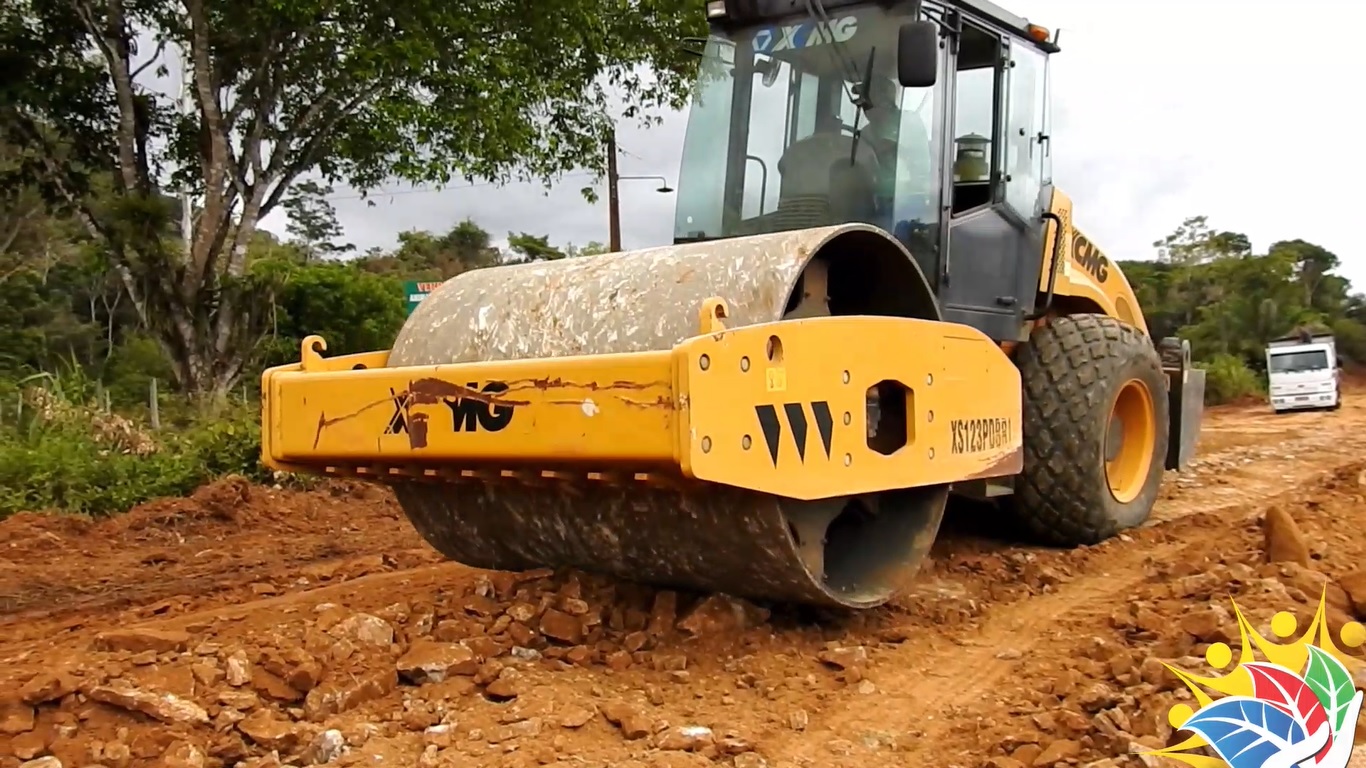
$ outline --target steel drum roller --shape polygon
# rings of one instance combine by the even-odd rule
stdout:
[[[937,532],[948,494],[947,486],[923,487],[864,496],[800,501],[699,481],[677,489],[635,482],[617,486],[586,481],[545,486],[446,485],[394,482],[398,501],[418,531],[444,556],[474,567],[504,570],[570,566],[652,584],[724,592],[756,598],[851,607],[877,606],[914,574]],[[873,227],[856,224],[476,270],[451,278],[418,306],[399,334],[388,361],[394,367],[665,350],[698,333],[698,309],[708,297],[720,297],[728,303],[727,327],[822,315],[888,315],[939,320],[937,305],[915,261],[899,243]]]

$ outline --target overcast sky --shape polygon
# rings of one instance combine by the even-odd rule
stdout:
[[[1359,27],[1366,19],[1366,4],[1357,0],[1302,0],[1293,4],[1263,0],[1150,0],[1143,2],[1078,0],[999,0],[1007,8],[1051,29],[1061,28],[1061,53],[1053,57],[1054,181],[1074,199],[1078,224],[1114,259],[1152,258],[1151,242],[1169,233],[1188,215],[1207,214],[1213,227],[1246,233],[1259,251],[1278,239],[1305,238],[1337,253],[1357,290],[1366,290],[1366,257],[1362,256],[1360,185],[1366,173],[1355,114],[1366,114],[1357,93]],[[548,193],[537,186],[490,186],[374,196],[374,208],[340,190],[333,201],[349,241],[361,248],[394,245],[398,231],[415,228],[441,231],[468,216],[502,240],[510,230],[549,235],[552,243],[608,241],[606,202],[590,205],[578,194],[587,177],[568,178]],[[644,130],[622,127],[620,174],[663,175],[675,183],[687,114],[670,113],[662,126]],[[622,243],[626,249],[668,243],[672,236],[674,195],[656,193],[657,181],[622,182]],[[264,222],[267,229],[284,234],[282,210]]]

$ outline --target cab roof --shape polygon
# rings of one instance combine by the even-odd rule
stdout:
[[[1057,52],[1059,48],[1054,42],[1042,42],[1032,37],[1028,30],[1031,23],[1027,18],[1018,15],[989,0],[922,0],[925,4],[958,11],[966,16],[978,19],[998,27],[1049,53]],[[747,25],[767,20],[807,16],[807,0],[725,0],[728,7],[736,8],[746,20],[740,23]],[[878,6],[890,9],[906,9],[912,6],[916,0],[821,0],[821,5],[826,12],[832,13],[838,10],[854,7]]]

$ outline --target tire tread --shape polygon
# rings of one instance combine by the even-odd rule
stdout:
[[[1101,435],[1107,427],[1109,400],[1116,379],[1133,361],[1162,375],[1162,361],[1150,338],[1140,330],[1113,317],[1095,314],[1078,314],[1055,318],[1034,331],[1018,358],[1024,392],[1024,466],[1011,504],[1015,517],[1029,534],[1049,544],[1068,546],[1096,544],[1117,534],[1125,526],[1113,513],[1114,502],[1104,477]],[[1152,393],[1159,426],[1154,461],[1161,463],[1167,448],[1167,403],[1165,390]],[[1141,516],[1149,513],[1162,477],[1160,472],[1131,504],[1147,505]]]

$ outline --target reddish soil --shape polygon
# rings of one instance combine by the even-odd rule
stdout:
[[[982,534],[993,526],[980,510],[957,509],[916,585],[890,606],[848,618],[763,609],[721,596],[675,594],[576,573],[493,573],[444,562],[414,533],[387,490],[338,481],[310,491],[263,488],[232,479],[104,521],[26,514],[0,522],[0,768],[106,766],[449,765],[794,768],[1133,766],[1165,763],[1133,752],[1168,744],[1167,710],[1193,698],[1160,661],[1210,675],[1202,655],[1212,642],[1239,640],[1229,597],[1267,637],[1272,613],[1288,609],[1306,626],[1326,585],[1332,631],[1366,615],[1366,386],[1354,385],[1341,411],[1273,416],[1263,404],[1209,411],[1198,467],[1170,476],[1151,523],[1099,546],[1063,551],[1021,546]]]

